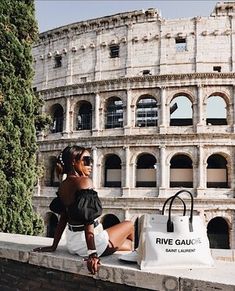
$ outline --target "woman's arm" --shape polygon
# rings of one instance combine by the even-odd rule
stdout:
[[[43,252],[54,252],[56,249],[58,245],[62,235],[67,223],[67,217],[65,212],[61,213],[58,223],[56,228],[53,242],[52,246],[40,247],[34,249],[34,251]]]
[[[94,225],[92,224],[85,226],[85,233],[86,241],[87,245],[88,253],[87,267],[89,271],[93,274],[94,274],[98,271],[100,264],[100,260],[96,251],[94,236]]]

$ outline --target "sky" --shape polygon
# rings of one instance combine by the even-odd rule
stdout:
[[[108,0],[104,1],[94,1],[88,0],[84,1],[76,0],[35,0],[36,16],[39,26],[40,33],[57,27],[58,27],[76,22],[114,14],[124,12],[143,9],[146,10],[149,8],[155,8],[159,10],[163,18],[171,19],[174,18],[188,18],[198,16],[209,16],[213,10],[218,1],[207,1],[203,0],[199,1],[192,1],[188,0],[182,1],[143,1],[139,0],[135,1],[127,1],[123,0],[117,1]]]

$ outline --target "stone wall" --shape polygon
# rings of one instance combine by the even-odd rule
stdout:
[[[16,290],[21,291],[30,291],[34,290],[41,291],[51,291],[55,290],[62,291],[74,290],[87,291],[105,290],[130,291],[135,291],[148,290],[146,289],[119,284],[114,283],[106,281],[96,280],[96,279],[78,274],[73,274],[62,271],[54,270],[56,269],[45,268],[15,261],[6,259],[0,259],[0,291],[12,291]]]
[[[58,290],[62,291],[73,290],[91,291],[110,290],[126,291],[131,290],[139,291],[143,290],[176,291],[198,291],[211,290],[234,291],[235,285],[234,250],[225,251],[219,250],[213,253],[214,259],[218,258],[221,261],[216,261],[215,268],[205,269],[163,269],[148,271],[141,271],[136,264],[128,264],[118,260],[120,253],[117,253],[111,256],[101,258],[101,266],[99,272],[95,275],[89,274],[83,261],[80,257],[68,254],[64,245],[64,241],[61,242],[56,252],[52,253],[36,253],[31,250],[37,246],[51,245],[51,239],[13,234],[0,233],[0,291],[22,291],[43,290],[47,291]]]
[[[148,70],[150,75],[167,74],[177,74],[205,72],[214,72],[216,67],[220,67],[220,72],[234,72],[235,57],[235,43],[233,32],[235,23],[234,12],[227,14],[214,13],[211,17],[198,17],[183,19],[165,19],[159,16],[157,9],[140,10],[89,20],[72,24],[40,34],[40,38],[34,49],[34,56],[36,73],[35,78],[35,85],[38,90],[85,82],[136,76],[142,76],[144,71]],[[110,48],[113,44],[119,46],[119,58],[110,58]],[[61,68],[55,64],[56,56],[61,56]],[[228,4],[234,8],[234,3]]]

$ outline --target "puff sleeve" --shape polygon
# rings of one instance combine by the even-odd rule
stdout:
[[[77,191],[76,195],[77,193],[76,201],[73,206],[69,209],[69,214],[71,218],[77,221],[81,222],[85,225],[88,224],[92,224],[95,219],[99,217],[102,213],[102,205],[97,193],[97,192],[92,189],[83,189],[78,191]]]
[[[60,198],[58,195],[58,193],[56,193],[57,195],[57,197],[52,200],[49,206],[49,207],[51,211],[56,213],[59,214],[60,214],[66,210],[65,207]]]

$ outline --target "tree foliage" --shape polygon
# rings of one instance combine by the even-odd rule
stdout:
[[[32,46],[38,35],[37,24],[35,20],[34,1],[30,0],[2,0],[0,3],[0,94],[2,101],[0,99],[0,149],[1,153],[0,164],[0,231],[6,232],[37,235],[42,232],[43,226],[42,220],[34,210],[32,204],[32,197],[37,180],[37,173],[36,154],[37,148],[35,123],[38,118],[39,112],[40,100],[34,94],[32,88],[33,73],[32,64]]]

